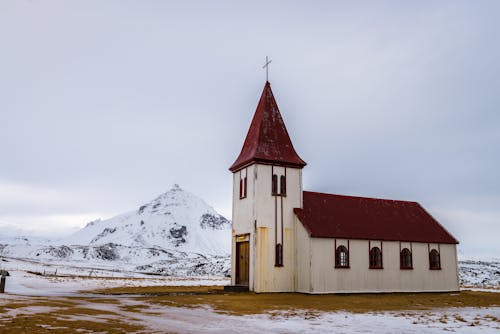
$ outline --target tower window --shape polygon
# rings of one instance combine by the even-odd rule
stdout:
[[[440,256],[439,252],[435,249],[432,249],[429,254],[429,268],[432,270],[437,270],[441,269],[440,260]]]
[[[280,194],[282,195],[286,195],[286,177],[283,175],[281,175],[280,178]]]
[[[246,198],[247,194],[247,177],[245,176],[244,178],[240,178],[240,182],[239,187],[240,185],[239,191],[240,199]]]
[[[400,269],[413,269],[412,262],[412,255],[411,251],[407,248],[405,248],[401,250],[400,257]]]
[[[381,269],[383,268],[382,263],[382,253],[380,249],[381,248],[376,247],[372,247],[369,254],[369,268],[372,269]]]
[[[280,267],[283,266],[283,247],[281,243],[277,243],[279,244],[276,244],[275,253],[275,265],[276,267]]]
[[[278,193],[278,176],[275,174],[273,174],[272,179],[272,193],[273,195],[277,195]]]
[[[243,197],[247,197],[247,178],[245,175],[243,185],[244,186]]]
[[[348,268],[349,266],[349,256],[347,248],[342,245],[337,247],[335,254],[335,267],[338,268]]]

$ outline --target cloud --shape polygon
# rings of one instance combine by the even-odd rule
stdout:
[[[474,218],[478,227],[475,239],[491,245],[491,235],[500,233],[492,224],[500,187],[497,168],[500,164],[500,94],[500,45],[495,42],[500,31],[498,1],[421,1],[413,3],[392,1],[318,2],[313,6],[303,2],[288,1],[237,3],[224,1],[179,3],[163,2],[78,1],[68,2],[17,1],[0,4],[0,158],[0,218],[31,219],[36,228],[51,227],[48,216],[74,215],[69,224],[55,218],[59,225],[81,225],[75,219],[103,212],[103,218],[136,208],[177,182],[227,214],[231,212],[231,177],[227,168],[239,153],[266,76],[260,67],[266,55],[274,59],[269,72],[272,86],[296,150],[309,164],[304,170],[304,186],[309,190],[419,201],[426,207],[449,212],[465,211],[472,214],[442,216],[444,226],[465,225]],[[464,233],[462,246],[471,246],[467,251],[482,250],[481,245]],[[498,246],[490,246],[490,251],[499,254]],[[483,218],[480,212],[487,212],[492,218]]]
[[[38,186],[27,184],[22,184],[10,182],[0,180],[0,204],[1,202],[0,212],[9,209],[15,209],[20,210],[23,208],[36,208],[41,209],[48,206],[50,207],[63,205],[68,203],[69,200],[63,193],[52,188]]]

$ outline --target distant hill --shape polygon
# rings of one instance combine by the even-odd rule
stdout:
[[[67,238],[62,240],[63,244],[87,245],[96,246],[110,243],[134,247],[161,247],[180,251],[214,255],[230,255],[231,223],[200,198],[182,189],[178,185],[174,185],[172,189],[134,210],[106,220],[99,220],[88,223],[84,228]]]
[[[231,222],[217,212],[202,199],[176,185],[170,190],[135,210],[104,220],[97,220],[89,223],[82,229],[67,238],[55,241],[47,241],[25,237],[0,238],[0,255],[40,261],[59,262],[70,265],[100,268],[126,268],[127,270],[180,276],[186,275],[227,274],[230,265],[229,258],[231,247]]]

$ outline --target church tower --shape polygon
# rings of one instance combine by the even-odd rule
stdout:
[[[294,208],[302,208],[302,169],[306,164],[298,155],[294,149],[271,89],[270,82],[266,83],[239,156],[229,169],[233,173],[232,252],[232,267],[231,271],[232,285],[248,286],[249,290],[257,292],[282,292],[295,290],[295,229]]]

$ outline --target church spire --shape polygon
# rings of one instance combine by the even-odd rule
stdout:
[[[248,132],[240,154],[229,170],[234,172],[249,164],[256,162],[300,168],[304,167],[306,164],[297,154],[293,146],[273,95],[270,84],[267,80]]]

